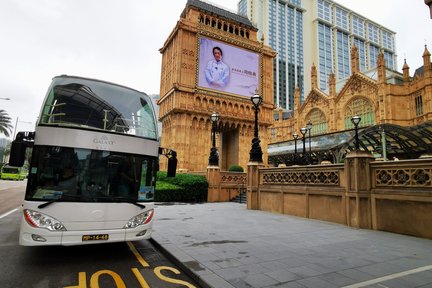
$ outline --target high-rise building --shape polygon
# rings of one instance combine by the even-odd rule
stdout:
[[[264,43],[274,49],[278,54],[274,61],[273,69],[274,71],[274,105],[286,109],[292,109],[294,104],[294,91],[296,86],[299,86],[302,99],[304,94],[304,56],[303,41],[304,10],[301,6],[301,0],[288,0],[284,1],[268,0],[240,0],[238,4],[238,10],[239,14],[247,16],[258,29],[258,39],[264,39]]]
[[[291,110],[293,106],[294,87],[299,86],[301,93],[301,100],[311,89],[311,81],[310,70],[312,66],[316,65],[318,77],[318,85],[321,90],[327,90],[329,75],[333,72],[337,80],[346,78],[351,74],[350,53],[352,45],[357,46],[360,60],[360,71],[366,71],[376,67],[378,54],[382,50],[389,69],[396,70],[395,36],[394,32],[331,0],[287,0],[283,1],[269,0],[240,0],[238,4],[239,13],[245,15],[257,26],[259,35],[264,35],[264,42],[278,52],[274,67],[275,75],[274,100],[276,106]]]
[[[308,70],[314,63],[317,67],[318,79],[318,85],[321,90],[326,90],[328,86],[327,83],[331,71],[335,74],[336,81],[346,78],[351,74],[350,59],[350,53],[352,45],[356,46],[358,50],[360,63],[360,71],[365,71],[376,68],[378,54],[382,49],[388,70],[397,70],[396,64],[395,39],[395,32],[394,32],[335,2],[330,0],[304,0],[302,4],[306,11],[305,13],[304,38],[311,42],[305,45],[305,66]],[[310,85],[310,81],[304,85]]]

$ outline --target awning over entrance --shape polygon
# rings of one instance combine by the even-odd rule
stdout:
[[[425,155],[432,154],[432,120],[416,126],[406,127],[390,124],[383,124],[360,128],[358,131],[360,147],[361,150],[370,152],[377,158],[384,158],[391,159],[395,157],[399,159],[414,159]],[[310,159],[312,163],[321,163],[324,159],[334,163],[339,163],[345,156],[350,151],[354,150],[355,142],[355,129],[332,133],[313,136],[309,139],[306,135],[305,144],[305,151],[307,155],[311,151]],[[283,164],[289,165],[304,163],[303,144],[302,139],[298,139],[296,144],[293,140],[270,144],[268,147],[269,163],[274,165]]]

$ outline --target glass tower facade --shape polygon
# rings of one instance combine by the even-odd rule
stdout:
[[[308,0],[313,2],[312,7],[316,9],[316,18],[308,13],[308,18],[307,23],[317,23],[318,39],[318,66],[319,88],[327,91],[329,74],[333,71],[337,80],[343,79],[350,76],[351,72],[351,49],[353,44],[358,48],[359,57],[360,71],[364,71],[376,68],[379,52],[383,51],[387,68],[396,70],[395,33],[340,5],[331,0]]]
[[[294,90],[297,85],[300,89],[302,102],[305,94],[309,93],[311,88],[310,69],[314,63],[318,71],[318,88],[324,91],[328,88],[328,80],[331,72],[335,73],[336,81],[351,76],[351,49],[353,45],[357,46],[359,57],[359,67],[362,72],[376,67],[378,55],[383,50],[387,68],[396,70],[395,33],[380,25],[330,0],[240,0],[238,4],[239,13],[249,18],[253,24],[257,26],[259,39],[264,35],[265,44],[268,45],[278,53],[274,63],[274,102],[277,107],[293,110]]]
[[[269,0],[241,0],[238,4],[238,10],[239,14],[245,15],[257,26],[259,40],[263,37],[266,45],[268,45],[278,53],[274,61],[274,102],[275,106],[290,110],[294,109],[294,90],[298,86],[300,90],[301,98],[304,99],[304,71],[303,38],[303,15],[304,9],[301,8],[301,0],[289,0],[285,1]]]

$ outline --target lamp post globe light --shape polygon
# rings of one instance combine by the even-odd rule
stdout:
[[[260,95],[256,94],[255,95],[251,97],[251,101],[254,107],[255,115],[254,137],[252,140],[252,146],[250,152],[250,161],[253,162],[263,162],[262,157],[262,151],[258,134],[258,117],[259,107],[262,103],[263,99]]]
[[[306,127],[308,131],[309,145],[309,163],[307,164],[311,164],[312,159],[311,148],[311,135],[312,123],[310,119],[309,119],[307,123]]]
[[[212,145],[209,158],[209,166],[218,166],[219,164],[219,157],[218,152],[216,146],[216,127],[217,123],[219,120],[219,115],[217,112],[214,112],[210,115],[210,119],[212,123]]]
[[[357,115],[356,115],[351,118],[351,122],[352,122],[355,128],[355,150],[359,150],[359,145],[358,130],[358,126],[361,120],[361,117]]]
[[[297,164],[297,144],[298,134],[296,133],[293,134],[295,149],[294,152],[294,164]]]
[[[301,134],[302,134],[303,150],[303,157],[306,157],[306,151],[305,138],[307,131],[308,131],[306,127],[302,127],[300,130]]]

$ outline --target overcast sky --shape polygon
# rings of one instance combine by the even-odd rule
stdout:
[[[18,116],[18,126],[17,131],[32,130],[34,125],[47,89],[53,77],[62,74],[75,75],[100,79],[128,86],[150,94],[159,94],[161,59],[159,51],[178,20],[187,0],[160,0],[156,1],[130,0],[0,0],[0,36],[0,98],[11,98],[10,102],[0,99],[0,108],[7,111],[14,125]],[[429,16],[429,11],[423,0],[336,0],[342,5],[396,32],[396,43],[398,58],[398,71],[401,71],[404,57],[406,58],[412,75],[415,69],[422,65],[422,54],[426,43],[432,52],[432,21]],[[232,11],[237,11],[237,0],[213,0],[220,6]]]

